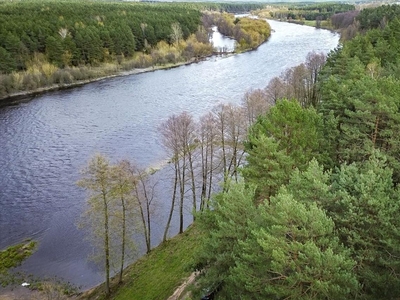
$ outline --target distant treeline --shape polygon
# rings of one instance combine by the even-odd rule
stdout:
[[[397,17],[398,19],[400,15],[400,5],[385,5],[375,8],[370,8],[364,9],[357,19],[359,21],[360,29],[362,30],[366,30],[378,28],[384,28],[388,22],[393,20]]]
[[[263,7],[259,4],[173,3],[109,2],[97,1],[55,0],[9,2],[0,0],[0,98],[41,89],[55,88],[116,74],[121,71],[160,66],[164,67],[194,60],[211,55],[214,51],[209,39],[211,24],[227,29],[216,22],[204,24],[206,11],[219,15],[222,10],[225,20],[234,34],[228,34],[237,40],[239,44],[238,51],[254,49],[269,37],[270,29],[266,22],[252,19],[235,20],[234,16],[223,11],[240,12]]]
[[[369,30],[374,29],[385,29],[388,23],[396,19],[400,14],[400,5],[384,5],[376,8],[366,8],[361,11],[350,11],[336,14],[331,17],[331,24],[334,29],[340,29],[341,33],[341,40],[349,40],[355,37],[359,33],[364,33]]]
[[[283,4],[269,6],[265,11],[269,14],[264,17],[268,17],[278,19],[303,20],[329,20],[332,15],[339,13],[355,10],[355,6],[350,4],[336,3],[320,3],[322,4],[317,4],[281,5]]]
[[[340,13],[348,11],[355,10],[355,6],[351,4],[337,3],[324,3],[320,4],[315,4],[303,6],[295,6],[287,8],[290,10],[289,16],[294,19],[298,19],[299,17],[303,18],[307,20],[316,20],[318,17],[322,20],[326,20],[330,18],[334,14]]]

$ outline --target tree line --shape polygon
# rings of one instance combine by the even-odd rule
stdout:
[[[242,299],[352,299],[396,299],[399,292],[399,212],[399,145],[396,133],[400,124],[399,114],[400,110],[398,61],[399,51],[397,35],[399,31],[399,18],[394,19],[377,28],[357,36],[329,54],[327,62],[317,76],[315,101],[305,101],[294,94],[301,83],[285,79],[287,73],[271,81],[269,85],[277,96],[276,104],[263,113],[249,129],[244,145],[247,160],[239,170],[241,181],[228,181],[228,187],[211,200],[209,210],[197,215],[196,224],[202,231],[203,245],[194,259],[194,267],[201,271],[197,284],[199,289],[218,286],[217,299],[236,299],[239,294]],[[286,95],[277,93],[283,85],[272,85],[273,81],[285,83],[286,93],[291,92],[290,100],[285,99]]]
[[[204,245],[193,260],[193,268],[201,271],[193,293],[212,287],[219,289],[217,298],[234,300],[239,294],[242,299],[283,299],[289,297],[300,299],[320,298],[327,299],[395,299],[399,292],[399,212],[400,150],[397,135],[400,124],[398,46],[399,18],[394,18],[384,26],[358,35],[325,57],[321,54],[311,53],[304,64],[290,69],[271,81],[266,88],[248,92],[239,106],[221,104],[197,121],[187,112],[171,116],[160,126],[160,136],[168,154],[172,174],[170,195],[164,193],[164,197],[170,197],[170,209],[164,233],[164,241],[168,238],[171,216],[178,210],[179,232],[183,231],[184,209],[190,209]],[[102,226],[99,237],[103,246],[99,247],[103,257],[107,257],[106,242],[109,227],[104,212],[108,207],[104,197],[109,193],[97,188],[95,198],[102,208],[91,210],[104,217],[92,219]],[[111,196],[110,201],[122,203],[121,197]],[[128,194],[134,199],[140,199],[131,188]],[[121,242],[121,226],[117,226],[116,233]],[[91,185],[85,185],[88,190],[93,191]]]
[[[198,59],[212,54],[214,50],[209,40],[210,30],[201,10],[208,8],[214,11],[226,9],[235,10],[240,8],[245,9],[253,6],[239,5],[224,5],[193,3],[145,3],[107,2],[55,1],[47,1],[1,2],[0,19],[0,97],[6,97],[17,93],[51,87],[68,85],[78,82],[116,74],[120,71],[176,64]],[[265,41],[269,34],[269,24],[255,20],[243,19],[235,27],[235,36],[243,49],[253,48]]]
[[[122,55],[126,57],[132,56],[135,51],[143,51],[148,46],[154,46],[161,41],[172,43],[171,37],[172,31],[171,24],[179,22],[184,40],[197,31],[200,22],[200,10],[185,8],[179,5],[159,4],[123,3],[59,1],[26,1],[24,2],[2,2],[0,14],[0,45],[1,61],[7,61],[7,64],[1,64],[1,71],[7,73],[14,71],[27,69],[26,62],[33,58],[34,54],[41,53],[45,54],[49,62],[58,67],[66,67],[87,64],[93,65],[110,60],[115,56]]]
[[[320,22],[323,21],[329,21],[332,16],[336,14],[342,13],[355,10],[355,6],[353,4],[337,3],[322,3],[318,4],[312,3],[314,4],[300,4],[296,5],[292,4],[288,5],[276,4],[270,5],[265,8],[255,12],[259,15],[267,18],[271,18],[283,20],[289,20],[298,23],[304,22],[304,20],[310,21],[315,20]]]
[[[174,216],[178,219],[178,232],[183,233],[185,220],[188,216],[187,211],[193,212],[192,221],[195,221],[197,213],[210,210],[212,196],[219,191],[227,191],[231,180],[239,181],[241,176],[238,171],[245,162],[245,143],[249,127],[257,122],[258,118],[279,100],[275,98],[273,89],[268,85],[266,88],[247,92],[242,99],[242,105],[219,104],[208,113],[197,120],[186,111],[169,117],[159,125],[161,143],[165,146],[169,164],[163,167],[168,170],[168,179],[162,179],[169,184],[170,188],[162,191],[162,198],[169,204],[162,241],[165,242],[170,236],[171,223]],[[153,211],[157,210],[154,199],[161,197],[161,192],[157,192],[157,173],[152,176],[150,171],[140,170],[134,163],[127,161],[112,163],[104,155],[96,155],[89,162],[77,184],[88,191],[87,208],[82,216],[81,227],[87,231],[95,250],[94,257],[105,270],[106,292],[110,293],[110,277],[117,272],[121,275],[128,254],[134,254],[132,246],[139,245],[138,235],[142,237],[148,253],[151,249]],[[307,58],[302,75],[312,84],[315,65],[313,61],[324,62],[326,56],[312,52]],[[286,90],[282,85],[281,93]],[[288,88],[287,93],[291,93]]]

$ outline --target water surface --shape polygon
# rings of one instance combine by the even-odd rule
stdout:
[[[26,103],[0,108],[0,249],[28,238],[34,238],[40,242],[38,251],[25,262],[20,269],[38,276],[57,276],[85,288],[92,286],[102,281],[103,275],[93,264],[86,262],[91,250],[81,231],[77,230],[75,225],[85,204],[85,193],[75,185],[81,169],[96,152],[106,153],[112,160],[128,158],[143,166],[156,165],[166,157],[156,128],[172,114],[188,111],[197,117],[207,112],[219,103],[240,103],[244,93],[250,89],[264,88],[270,79],[281,74],[285,69],[303,62],[308,52],[313,51],[326,53],[337,46],[339,36],[329,31],[293,24],[269,21],[274,31],[269,41],[254,51],[230,57],[214,57],[206,61],[173,69],[109,79],[68,90],[51,92],[37,97]],[[159,199],[159,213],[153,224],[154,233],[153,242],[158,243],[161,239],[168,207],[167,199]]]

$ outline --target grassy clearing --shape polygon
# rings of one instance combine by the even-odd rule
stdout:
[[[123,284],[119,286],[112,286],[112,295],[107,299],[120,300],[130,300],[134,299],[149,300],[159,300],[166,299],[172,295],[176,288],[180,286],[185,279],[189,276],[192,271],[190,267],[193,255],[200,245],[201,240],[196,229],[193,225],[185,232],[162,244],[130,266],[125,271]],[[89,292],[83,294],[79,299],[106,299],[103,293],[103,285],[100,286]]]
[[[22,262],[24,260],[32,254],[35,248],[37,243],[34,241],[26,241],[26,242],[13,246],[8,247],[4,250],[0,251],[0,279],[1,285],[5,286],[14,282],[14,276],[8,272],[9,270],[20,265]]]

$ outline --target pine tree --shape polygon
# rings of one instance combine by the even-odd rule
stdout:
[[[235,287],[234,291],[242,299],[283,299],[287,298],[300,299],[344,299],[354,297],[359,287],[355,276],[352,271],[355,263],[350,257],[349,251],[339,244],[339,240],[335,235],[333,221],[327,217],[325,212],[313,203],[309,205],[303,204],[295,200],[292,195],[285,190],[281,190],[279,194],[271,199],[271,205],[262,204],[259,208],[260,214],[260,223],[250,222],[250,234],[244,239],[238,242],[240,250],[235,260],[235,265],[228,280]],[[235,294],[230,294],[233,298]]]

